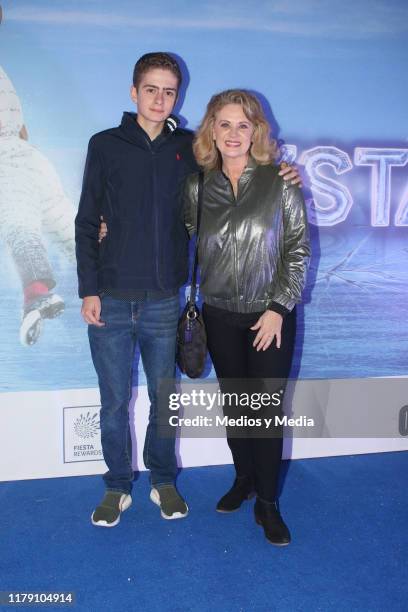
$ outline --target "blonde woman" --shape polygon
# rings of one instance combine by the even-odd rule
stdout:
[[[279,416],[284,387],[291,367],[296,329],[295,304],[301,300],[310,252],[307,221],[303,197],[299,187],[284,181],[273,162],[275,150],[270,134],[270,128],[258,99],[246,90],[227,90],[212,97],[195,139],[193,148],[197,162],[204,169],[204,191],[199,243],[199,261],[201,274],[200,291],[204,301],[203,314],[208,336],[208,348],[223,392],[269,392],[270,397],[278,395],[278,405],[263,406],[260,410],[246,410],[245,415],[261,419],[262,426],[227,427],[227,438],[237,473],[233,486],[217,503],[218,512],[230,512],[237,509],[256,492],[255,513],[256,522],[263,526],[266,538],[273,544],[282,546],[290,543],[290,533],[281,516],[277,502],[279,471],[282,453],[282,431],[279,424],[266,430],[264,418]],[[185,189],[185,221],[190,233],[194,232],[197,214],[198,173],[187,177]],[[243,413],[239,405],[224,407],[227,416],[238,416]]]

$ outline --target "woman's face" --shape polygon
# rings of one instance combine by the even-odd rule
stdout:
[[[244,113],[241,105],[237,104],[227,104],[216,114],[214,123],[213,136],[216,146],[224,160],[241,159],[246,162],[251,144],[254,127],[253,123],[248,119]]]

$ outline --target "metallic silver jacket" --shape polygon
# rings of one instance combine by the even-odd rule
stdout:
[[[245,313],[260,312],[269,308],[282,314],[293,309],[294,305],[301,300],[302,291],[305,285],[307,268],[311,252],[310,248],[307,219],[302,191],[296,186],[288,185],[278,174],[279,168],[272,165],[259,165],[251,158],[238,183],[238,195],[236,200],[229,180],[219,169],[205,173],[202,217],[199,238],[200,292],[205,302],[211,305],[235,312]],[[184,193],[184,219],[190,235],[195,231],[197,215],[198,174],[193,174],[186,178]]]

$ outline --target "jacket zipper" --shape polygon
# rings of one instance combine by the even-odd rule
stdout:
[[[145,138],[147,143],[152,157],[153,169],[153,203],[154,211],[155,233],[155,240],[156,244],[155,253],[155,263],[157,280],[157,284],[160,289],[165,290],[161,281],[160,270],[160,261],[161,253],[160,249],[159,232],[159,217],[157,195],[157,158],[156,151],[152,147],[150,142],[146,136]],[[167,137],[160,145],[157,150],[158,151],[167,139]]]
[[[237,194],[236,198],[235,195],[232,184],[229,178],[225,175],[230,185],[231,193],[233,200],[234,206],[231,213],[231,223],[233,230],[233,235],[232,239],[233,247],[234,273],[235,280],[236,298],[238,308],[240,304],[240,292],[238,278],[238,264],[237,247],[237,243],[236,224],[233,218],[233,214],[236,207],[238,203],[239,187],[239,181],[237,188]]]
[[[159,235],[159,217],[157,195],[157,158],[154,150],[150,147],[151,151],[153,168],[153,203],[154,209],[155,231],[155,240],[156,244],[155,251],[155,262],[157,282],[158,286],[163,289],[161,282],[160,273],[160,262],[159,264],[161,253],[160,254]]]

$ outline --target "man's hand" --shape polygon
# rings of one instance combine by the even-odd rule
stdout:
[[[100,320],[101,308],[101,302],[99,296],[86,296],[83,300],[81,311],[82,316],[85,322],[91,325],[101,327],[106,324]]]
[[[253,344],[257,351],[263,350],[264,351],[268,349],[272,343],[274,338],[276,337],[276,347],[280,349],[281,343],[281,330],[283,318],[279,313],[268,310],[263,313],[254,326],[250,328],[251,330],[258,331]]]
[[[101,243],[102,241],[106,236],[108,232],[108,230],[106,222],[104,220],[103,216],[100,216],[101,223],[100,223],[98,235],[98,242]]]
[[[297,169],[296,165],[289,165],[285,162],[281,162],[280,167],[279,176],[282,176],[285,181],[291,181],[291,184],[293,185],[297,184],[300,188],[302,185],[302,180]]]

